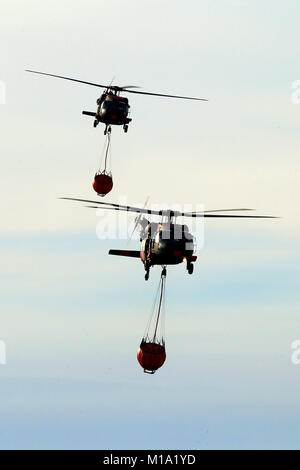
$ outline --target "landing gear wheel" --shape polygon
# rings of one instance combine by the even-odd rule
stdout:
[[[192,274],[194,269],[194,265],[191,263],[190,264],[189,263],[187,267],[188,273],[191,275]]]
[[[98,121],[96,120],[94,120],[93,127],[96,128],[98,124]]]
[[[128,129],[128,125],[126,124],[124,124],[123,128],[125,133],[127,133]]]
[[[111,132],[111,126],[108,126],[107,132],[110,134]]]
[[[149,271],[147,271],[145,275],[145,280],[147,281],[149,278]]]

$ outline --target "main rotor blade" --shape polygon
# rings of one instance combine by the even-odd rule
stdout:
[[[157,215],[161,215],[161,214],[166,211],[159,211],[128,206],[111,203],[103,202],[100,201],[88,200],[77,198],[64,197],[60,197],[59,199],[76,201],[88,203],[97,204],[102,207],[100,207],[96,206],[96,208],[121,210],[126,211],[140,213]]]
[[[176,95],[164,94],[148,92],[139,91],[131,90],[126,90],[126,92],[130,93],[147,95],[163,97],[177,98],[191,100],[208,101],[208,99],[197,98],[195,97],[180,96]]]
[[[236,208],[232,209],[227,209],[209,210],[204,210],[203,212],[199,211],[192,212],[190,213],[197,214],[206,213],[219,212],[223,212],[240,211],[252,211],[255,209],[245,208]]]
[[[126,89],[131,88],[142,88],[139,86],[127,85],[129,86],[123,86],[117,87],[121,90],[127,91],[126,90]]]
[[[143,208],[139,208],[131,206],[120,205],[116,204],[90,200],[81,199],[77,198],[61,197],[60,199],[76,201],[94,204],[98,204],[95,206],[89,206],[87,207],[98,208],[113,210],[116,210],[132,212],[154,215],[166,216],[169,214],[176,217],[181,217],[179,216],[196,218],[200,217],[211,218],[279,218],[274,216],[246,215],[219,214],[208,214],[207,212],[201,213],[185,212],[180,212],[167,209],[165,210],[154,210]]]
[[[138,88],[140,87],[131,86],[123,87],[107,85],[104,85],[92,82],[85,81],[64,76],[37,71],[26,69],[27,72],[39,74],[67,80],[81,83],[103,88],[108,88],[113,89],[117,91],[121,91],[123,90],[129,93],[132,93],[164,97],[177,98],[193,100],[209,101],[206,99],[197,98],[191,97],[181,96],[165,94],[162,94],[146,92],[130,90],[128,88],[132,88],[133,87]]]
[[[109,88],[109,86],[86,81],[81,80],[63,76],[47,73],[31,70],[26,69],[25,71],[32,73],[40,74],[57,78],[59,78],[71,81],[82,83],[98,87],[105,88]]]
[[[186,217],[194,217],[217,218],[279,218],[275,216],[265,216],[253,215],[255,216],[249,215],[242,215],[216,214],[209,214],[205,213],[201,214],[189,213],[182,213],[179,215]]]

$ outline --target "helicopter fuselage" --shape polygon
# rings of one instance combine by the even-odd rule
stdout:
[[[131,121],[131,118],[128,117],[130,106],[126,97],[122,97],[115,93],[109,92],[104,92],[97,100],[97,111],[95,112],[83,111],[82,113],[86,115],[92,116],[95,118],[94,123],[95,128],[100,122],[105,124],[105,129],[104,134],[111,131],[110,126],[113,125],[122,125],[125,133],[128,129],[128,125]]]
[[[101,122],[108,124],[122,125],[126,124],[131,121],[128,117],[129,109],[128,99],[111,93],[103,93],[97,101],[98,108],[97,109],[96,118]]]
[[[137,258],[140,258],[144,266],[146,272],[145,279],[149,279],[149,272],[151,267],[155,265],[167,266],[168,265],[176,265],[186,261],[188,274],[193,274],[193,264],[198,258],[194,255],[195,247],[195,240],[193,236],[189,231],[187,225],[174,224],[169,222],[165,223],[158,223],[148,222],[145,218],[140,221],[142,228],[140,235],[140,243],[141,241],[140,251],[126,250],[109,250],[109,254],[113,255]]]
[[[145,228],[141,235],[141,243],[140,256],[146,270],[147,269],[154,265],[172,265],[179,264],[186,260],[188,264],[196,260],[194,253],[195,245],[194,238],[188,230],[188,226],[184,225],[165,223],[149,223]]]

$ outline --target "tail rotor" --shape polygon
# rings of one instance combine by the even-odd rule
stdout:
[[[141,213],[135,217],[135,224],[131,234],[128,240],[127,245],[131,242],[133,236],[139,224],[144,225],[142,224],[143,218],[143,214]],[[148,203],[150,197],[148,195],[147,197],[144,204],[143,209],[145,209]]]

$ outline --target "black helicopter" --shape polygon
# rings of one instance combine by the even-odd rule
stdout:
[[[134,250],[120,250],[112,249],[108,251],[110,255],[140,258],[143,263],[146,272],[145,276],[145,280],[149,280],[149,272],[151,267],[155,265],[165,266],[179,264],[186,260],[186,267],[189,274],[193,273],[194,263],[197,259],[195,253],[195,238],[189,231],[187,225],[176,224],[176,217],[190,217],[195,218],[199,217],[212,218],[277,218],[272,216],[213,214],[217,212],[249,211],[253,209],[225,209],[211,210],[200,212],[182,212],[170,210],[152,210],[130,206],[88,200],[75,198],[64,197],[60,199],[83,202],[96,205],[88,205],[87,207],[98,209],[100,208],[105,209],[121,211],[134,212],[139,214],[136,218],[133,233],[139,224],[141,226],[140,237],[141,246],[140,251]],[[162,217],[162,221],[157,223],[151,222],[144,217],[143,214],[157,215]]]
[[[103,85],[91,82],[75,79],[68,77],[31,70],[25,70],[28,72],[59,78],[103,88],[105,89],[104,93],[97,99],[97,112],[82,111],[82,114],[91,116],[95,118],[93,124],[96,128],[100,121],[105,124],[104,134],[111,131],[111,125],[122,125],[125,133],[128,131],[128,125],[132,119],[128,117],[130,106],[127,98],[119,95],[123,92],[139,94],[155,96],[175,98],[204,101],[208,101],[207,99],[156,93],[146,92],[133,90],[130,88],[140,88],[133,86],[122,86],[122,87],[110,85]]]

